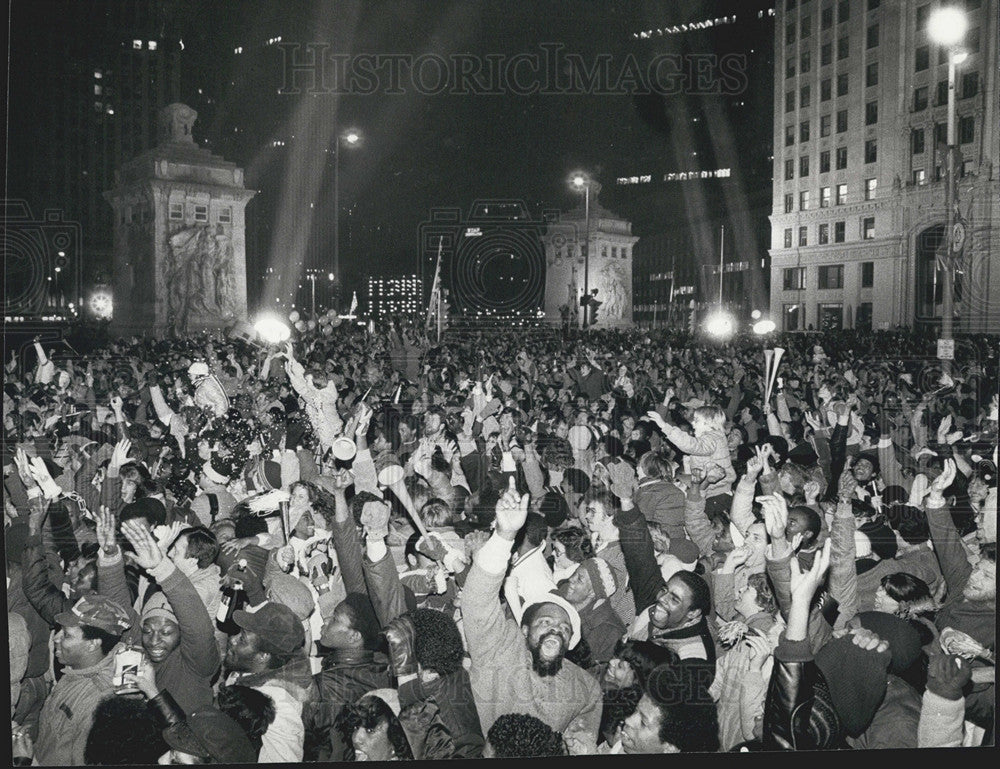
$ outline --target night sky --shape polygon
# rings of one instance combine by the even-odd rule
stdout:
[[[45,127],[26,120],[32,100],[47,98],[39,68],[52,78],[63,58],[91,58],[158,23],[163,34],[184,40],[181,98],[200,112],[194,135],[202,145],[247,168],[247,186],[261,191],[246,213],[255,220],[256,235],[248,238],[248,273],[299,258],[307,265],[332,253],[333,168],[334,126],[355,128],[365,137],[361,146],[343,152],[340,169],[341,263],[349,287],[369,273],[417,272],[419,226],[434,206],[456,206],[466,211],[477,198],[521,198],[535,217],[547,208],[571,209],[580,199],[566,184],[571,171],[586,170],[602,183],[601,204],[633,221],[635,235],[662,232],[695,215],[714,217],[724,203],[719,187],[730,184],[730,204],[747,205],[769,171],[771,95],[770,62],[752,62],[738,96],[646,95],[632,93],[516,94],[501,81],[502,95],[418,94],[404,71],[402,95],[387,95],[384,71],[372,95],[282,95],[282,50],[262,43],[280,35],[283,43],[322,43],[346,57],[375,54],[496,56],[505,61],[520,53],[542,58],[545,46],[557,45],[589,66],[606,55],[612,81],[633,55],[642,67],[657,53],[726,54],[748,49],[748,29],[732,26],[645,41],[632,38],[638,30],[768,5],[750,2],[350,3],[173,0],[161,3],[15,1],[12,10],[8,155],[12,160],[7,197],[22,197],[33,154],[46,152]],[[743,164],[758,177],[672,185],[655,181],[667,171],[735,166],[753,147],[759,164]],[[615,177],[652,173],[653,185],[616,186]],[[573,63],[561,63],[563,82],[573,76]],[[754,256],[762,256],[769,244],[762,242]],[[55,201],[31,201],[38,209]]]

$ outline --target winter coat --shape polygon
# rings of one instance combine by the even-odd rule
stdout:
[[[540,677],[534,671],[524,635],[516,622],[505,615],[499,599],[499,593],[508,561],[511,543],[495,534],[478,552],[470,569],[461,597],[464,630],[472,663],[470,676],[483,735],[501,714],[523,711],[547,723],[553,730],[574,735],[584,745],[596,746],[602,706],[600,687],[595,679],[576,665],[564,659],[559,672],[552,676]]]
[[[811,750],[846,748],[841,726],[823,675],[815,662],[807,640],[789,641],[783,635],[774,653],[774,661],[764,711],[763,743],[766,750]]]
[[[114,695],[113,682],[115,649],[94,666],[80,669],[65,668],[62,678],[56,683],[45,702],[39,718],[39,732],[35,747],[35,764],[45,766],[71,765],[76,766],[84,765],[84,752],[96,708],[103,699]]]
[[[213,707],[214,695],[211,684],[221,664],[213,623],[202,600],[188,578],[167,558],[148,573],[159,585],[170,604],[180,630],[180,643],[162,662],[153,663],[158,688],[169,692],[187,715]],[[98,580],[99,592],[125,606],[129,605],[121,551],[110,559],[102,553],[98,556]],[[129,613],[133,620],[132,628],[126,633],[125,640],[137,645],[141,644],[141,618],[129,607]]]
[[[305,761],[344,761],[345,744],[340,733],[334,726],[335,719],[346,703],[354,702],[369,691],[392,686],[392,679],[387,658],[381,654],[359,649],[334,649],[322,659],[322,671],[314,676],[318,698],[303,709],[303,720],[306,731]]]

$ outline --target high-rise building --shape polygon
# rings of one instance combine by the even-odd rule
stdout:
[[[942,273],[935,260],[944,240],[948,78],[948,51],[931,40],[926,25],[938,2],[886,0],[780,0],[775,27],[774,114],[774,177],[771,225],[771,314],[785,331],[933,325],[942,318]],[[969,56],[958,65],[956,84],[956,142],[961,152],[958,210],[965,230],[964,253],[956,265],[955,295],[956,331],[1000,330],[1000,203],[997,62],[998,0],[953,0],[967,15],[968,27],[962,46]]]
[[[725,226],[724,304],[746,314],[767,304],[766,266],[769,231],[772,131],[770,109],[773,85],[773,28],[776,0],[724,0],[712,3],[677,4],[646,9],[632,34],[635,54],[642,63],[663,60],[663,72],[686,71],[673,92],[636,100],[637,111],[666,138],[657,157],[650,157],[647,169],[624,169],[613,188],[608,184],[610,205],[627,212],[640,239],[635,249],[634,280],[635,322],[642,325],[676,323],[681,316],[667,312],[667,304],[717,303],[721,227]]]
[[[109,272],[112,237],[112,210],[101,194],[114,185],[114,171],[128,160],[156,146],[157,110],[182,99],[181,72],[184,55],[181,27],[185,22],[186,1],[119,0],[95,6],[87,4],[62,4],[46,22],[43,41],[38,40],[28,16],[32,4],[22,4],[12,19],[13,38],[32,51],[13,51],[10,108],[12,126],[8,196],[27,200],[34,209],[58,209],[66,220],[80,224],[82,239],[80,253],[85,283]],[[37,152],[37,143],[44,142],[45,152]]]

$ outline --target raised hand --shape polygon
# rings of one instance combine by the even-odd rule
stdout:
[[[828,539],[824,544],[822,551],[816,554],[812,567],[808,570],[803,572],[800,567],[797,558],[793,557],[789,560],[791,570],[790,587],[793,602],[799,601],[806,605],[808,605],[824,580],[830,564],[831,546],[832,542]]]
[[[781,494],[759,496],[755,500],[761,503],[767,532],[772,540],[784,540],[787,523],[787,504]]]
[[[164,555],[156,541],[143,525],[134,519],[121,523],[121,529],[123,534],[132,545],[135,551],[134,555],[130,554],[133,561],[147,571],[154,569],[162,562]]]
[[[116,522],[115,517],[109,510],[107,506],[101,505],[99,510],[95,517],[96,527],[96,534],[99,546],[106,555],[114,555],[118,549],[116,538]]]
[[[128,438],[124,438],[115,445],[110,461],[110,466],[116,470],[120,469],[126,462],[132,446],[131,442]]]
[[[963,696],[963,689],[971,679],[972,671],[971,664],[957,656],[945,654],[937,654],[930,657],[927,676],[927,689],[943,698],[951,700],[960,700]]]
[[[659,413],[654,410],[649,410],[643,418],[656,424],[662,431],[667,425],[666,421],[661,417]]]
[[[497,502],[495,523],[496,531],[503,538],[513,540],[520,529],[524,526],[528,510],[529,494],[519,495],[516,489],[514,478],[510,476],[509,487]]]
[[[944,466],[942,471],[934,480],[931,484],[929,490],[930,496],[935,497],[943,496],[943,492],[954,483],[957,472],[957,467],[955,461],[950,458],[944,459]]]

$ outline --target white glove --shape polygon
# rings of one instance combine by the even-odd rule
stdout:
[[[29,460],[28,468],[31,476],[41,489],[45,497],[50,500],[58,498],[64,491],[55,482],[52,478],[42,458],[38,457],[34,457]]]

